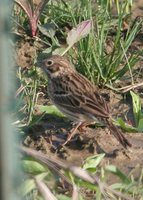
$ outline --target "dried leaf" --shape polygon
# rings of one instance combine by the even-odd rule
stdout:
[[[37,16],[37,20],[38,19],[44,9],[46,5],[49,1],[50,0],[42,0],[39,4],[39,6],[38,4],[34,12],[34,15]]]
[[[88,20],[84,21],[79,24],[78,25],[77,27],[72,29],[68,34],[67,39],[67,43],[70,47],[77,42],[82,38],[83,38],[88,35],[91,29],[92,25],[92,21],[91,20]]]
[[[15,0],[16,3],[23,9],[26,14],[27,14],[28,18],[31,18],[33,14],[31,5],[29,1],[27,0]]]

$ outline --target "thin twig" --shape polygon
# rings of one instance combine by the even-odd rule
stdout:
[[[125,93],[129,91],[138,87],[139,87],[143,86],[143,82],[139,83],[127,86],[117,89],[120,91],[122,91],[122,93]]]
[[[15,96],[15,98],[24,90],[26,86],[21,85],[17,90]]]
[[[125,93],[131,90],[136,88],[141,87],[143,86],[143,82],[134,84],[126,86],[125,86],[121,88],[115,88],[108,84],[106,84],[106,87],[114,91],[120,93],[118,92],[123,93]]]
[[[73,185],[73,191],[72,196],[72,200],[79,200],[79,193],[78,189],[76,185]]]
[[[35,182],[37,186],[37,187],[42,195],[44,199],[45,200],[57,200],[57,199],[54,195],[50,190],[46,184],[42,181],[37,178],[35,178]]]

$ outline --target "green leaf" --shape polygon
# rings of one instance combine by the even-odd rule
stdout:
[[[62,55],[63,53],[66,49],[65,47],[59,47],[61,48],[57,48],[51,53],[54,55]]]
[[[56,30],[55,24],[51,23],[49,23],[42,25],[43,26],[39,25],[38,26],[38,27],[41,33],[46,36],[50,38],[53,38],[55,34]]]
[[[57,106],[51,105],[47,106],[39,105],[36,107],[42,112],[46,112],[44,113],[55,115],[60,117],[64,117],[64,115],[55,107]]]
[[[90,190],[94,190],[94,191],[98,188],[97,185],[95,185],[93,184],[78,178],[77,180],[78,186],[88,188]]]
[[[92,170],[96,171],[96,167],[98,166],[105,155],[104,153],[102,154],[100,154],[88,157],[85,161],[85,162],[83,166],[84,169],[94,169]]]
[[[47,172],[47,168],[43,166],[43,165],[36,161],[30,160],[23,160],[22,163],[22,167],[25,169],[23,170],[29,173],[35,174],[39,174],[45,172]]]
[[[21,192],[22,196],[24,196],[31,192],[32,190],[36,189],[36,185],[34,179],[27,179],[27,181],[26,179],[20,187],[19,192]],[[49,174],[45,173],[42,173],[42,174],[35,176],[41,180],[42,180]]]
[[[60,200],[71,200],[71,198],[61,194],[60,195],[56,195],[57,199]]]
[[[137,128],[134,127],[126,123],[121,119],[123,118],[118,118],[115,122],[115,124],[119,126],[124,130],[128,132],[137,132],[138,131]]]
[[[131,91],[130,92],[130,93],[132,97],[133,106],[133,110],[136,126],[137,127],[138,127],[140,119],[141,119],[141,102],[140,97]]]
[[[119,190],[127,190],[131,192],[132,192],[132,187],[134,184],[134,183],[130,181],[130,183],[129,184],[123,183],[115,183],[111,185],[112,189]]]
[[[20,192],[22,195],[23,196],[27,195],[29,193],[33,190],[37,188],[36,187],[34,179],[28,179],[25,181],[24,182],[21,186],[20,188]]]
[[[129,184],[131,183],[131,180],[122,172],[115,166],[113,165],[109,165],[105,167],[105,171],[106,170],[112,173],[120,178],[124,183]]]
[[[143,118],[139,120],[139,123],[137,128],[139,132],[140,131],[143,132]]]

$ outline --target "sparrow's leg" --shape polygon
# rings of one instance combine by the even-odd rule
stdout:
[[[78,122],[80,123],[76,124],[76,126],[71,129],[69,134],[66,140],[62,145],[63,146],[65,146],[71,139],[75,134],[78,129],[82,124],[84,122]]]
[[[90,125],[95,124],[95,122],[83,122],[78,128],[79,131],[81,132],[85,132],[86,131],[86,127]]]
[[[91,124],[92,123],[84,122],[78,127],[78,129],[80,132],[84,132],[85,131],[87,126]]]

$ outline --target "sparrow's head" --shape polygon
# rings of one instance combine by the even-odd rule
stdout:
[[[44,59],[41,63],[41,67],[43,70],[48,76],[48,77],[52,78],[62,75],[72,72],[74,70],[71,66],[71,65],[67,59],[61,56],[57,55],[54,55],[46,59]]]

